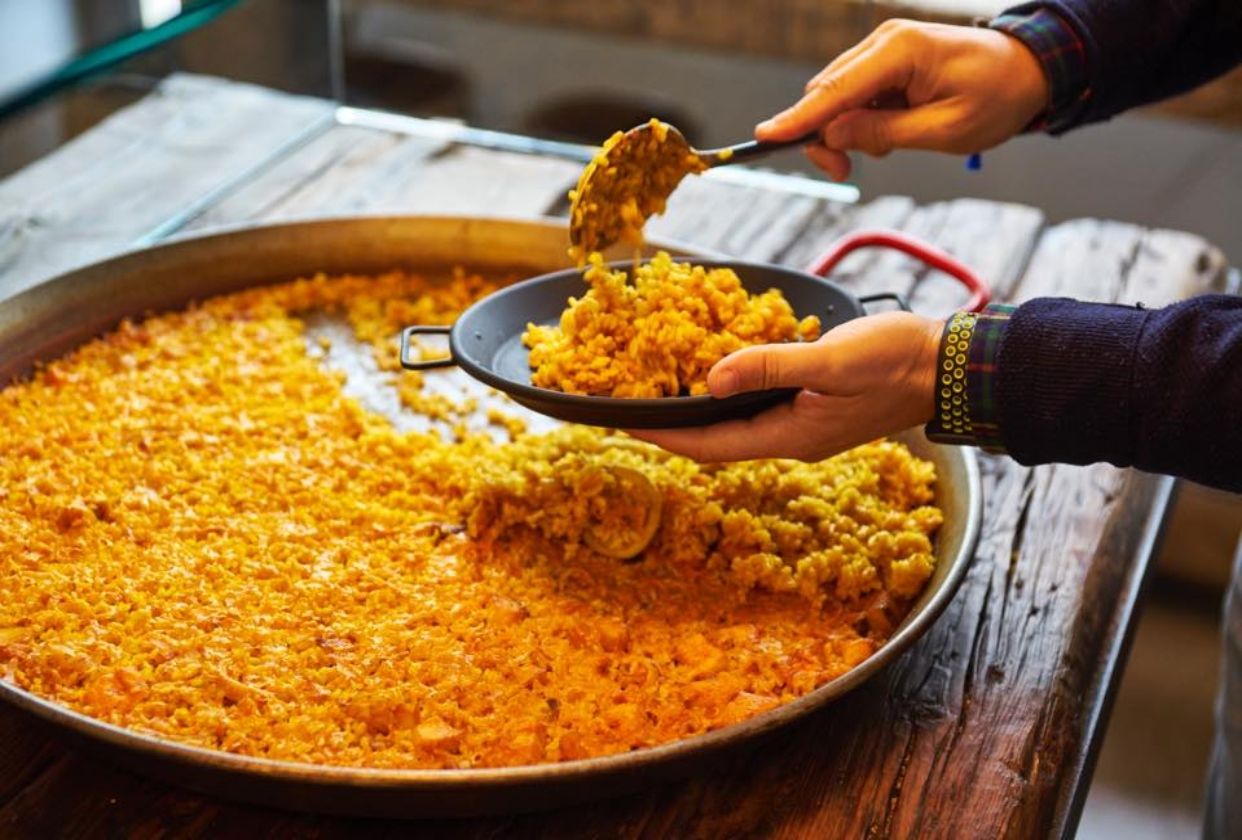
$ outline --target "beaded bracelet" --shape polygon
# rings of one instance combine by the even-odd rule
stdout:
[[[999,406],[996,381],[999,357],[1008,323],[1016,307],[1005,304],[991,304],[981,313],[959,312],[950,319],[942,333],[937,363],[932,420],[924,427],[928,438],[934,442],[958,445],[974,445],[990,452],[1004,452],[999,421]]]
[[[967,395],[966,375],[970,344],[978,316],[972,312],[957,312],[950,319],[943,334],[939,358],[941,363],[937,385],[937,420],[941,431],[956,435],[973,436],[973,427]]]

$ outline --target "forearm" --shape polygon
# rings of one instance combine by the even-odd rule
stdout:
[[[1127,109],[1189,90],[1242,62],[1242,4],[1234,0],[1039,0],[1014,7],[993,21],[993,26],[1018,38],[1028,45],[1044,65],[1053,92],[1046,128],[1056,133],[1082,124],[1107,119]]]
[[[1205,296],[1159,310],[1083,303],[1062,299],[1037,299],[1018,308],[1007,321],[994,323],[993,348],[983,363],[989,369],[964,392],[975,422],[985,424],[964,434],[947,433],[936,422],[929,429],[931,436],[967,443],[970,437],[1008,451],[1017,461],[1029,464],[1051,462],[1083,464],[1099,461],[1176,475],[1232,490],[1242,490],[1242,298]],[[991,396],[984,400],[981,383],[985,383]]]

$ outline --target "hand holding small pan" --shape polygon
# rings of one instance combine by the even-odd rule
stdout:
[[[929,421],[933,416],[937,353],[944,322],[905,312],[891,312],[850,321],[833,329],[815,342],[762,345],[743,349],[718,362],[709,373],[708,386],[717,399],[745,392],[782,388],[803,388],[793,399],[749,418],[723,422],[701,428],[630,431],[633,436],[702,462],[736,461],[775,456],[816,461],[864,443]]]

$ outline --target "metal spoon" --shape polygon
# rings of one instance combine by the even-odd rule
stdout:
[[[754,140],[710,150],[698,150],[691,147],[682,133],[674,126],[653,120],[612,137],[584,171],[575,190],[571,191],[570,238],[580,262],[591,252],[600,251],[620,240],[637,245],[641,242],[641,227],[651,215],[663,212],[668,197],[687,174],[698,173],[714,167],[751,159],[782,149],[814,142],[818,135],[814,132],[791,141],[765,142]]]
[[[670,126],[670,136],[674,131],[690,152],[706,163],[708,168],[733,163],[758,157],[787,148],[815,143],[819,141],[819,131],[814,131],[793,140],[776,142],[752,140],[711,150],[696,150],[692,148],[678,130]]]

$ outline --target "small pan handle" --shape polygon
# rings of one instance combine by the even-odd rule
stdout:
[[[963,310],[978,312],[986,307],[992,296],[990,286],[970,268],[947,253],[916,238],[894,231],[877,229],[856,231],[839,239],[809,268],[809,272],[822,277],[826,276],[849,253],[862,247],[885,247],[901,251],[931,267],[950,275],[963,284],[971,293],[971,297],[964,306]],[[870,296],[874,299],[883,296]]]
[[[910,306],[905,296],[901,294],[893,292],[884,292],[859,297],[857,301],[865,307],[868,304],[885,300],[891,300],[903,311],[908,312],[912,311]]]
[[[449,335],[452,327],[441,325],[418,325],[405,328],[401,333],[400,362],[403,368],[410,370],[426,370],[456,366],[456,361],[452,358],[425,360],[412,358],[411,337],[417,335]]]

